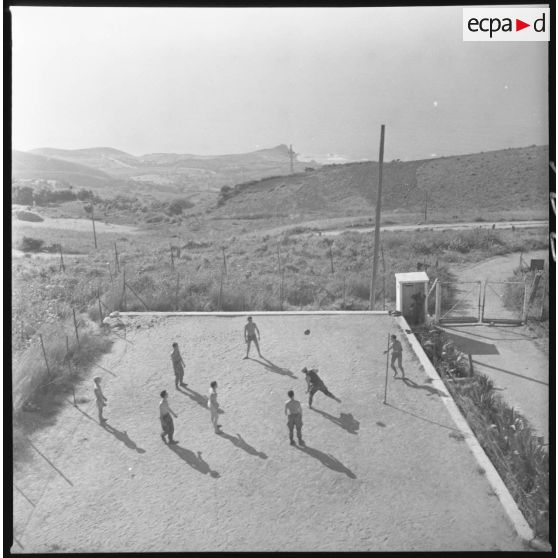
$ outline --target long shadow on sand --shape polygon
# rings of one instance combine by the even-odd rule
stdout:
[[[129,438],[126,431],[120,431],[115,428],[107,423],[101,425],[104,429],[126,445],[128,448],[132,449],[141,454],[146,452],[145,450],[137,446],[135,442]]]
[[[357,434],[357,430],[359,429],[360,423],[359,421],[355,419],[351,413],[340,413],[340,417],[336,417],[324,411],[312,407],[312,410],[320,414],[332,422],[336,424],[347,431],[352,434]]]
[[[205,409],[209,408],[207,406],[208,401],[207,397],[204,396],[188,387],[181,388],[177,388],[177,391],[187,396],[192,400]],[[226,412],[220,408],[218,410],[218,414],[223,414]]]
[[[420,385],[408,378],[402,378],[402,380],[406,385],[415,389],[419,389],[427,391],[429,395],[437,395],[441,397],[447,397],[447,395],[441,391],[431,386],[424,384]]]
[[[357,478],[355,474],[337,459],[330,454],[327,454],[316,449],[306,446],[295,446],[298,450],[311,456],[318,460],[324,465],[332,470],[346,474],[350,478],[355,479]]]
[[[238,434],[234,437],[231,435],[221,430],[219,433],[220,436],[229,440],[232,444],[246,452],[251,455],[257,456],[263,459],[267,459],[268,456],[264,453],[260,452],[250,445]]]
[[[292,377],[293,379],[297,379],[297,376],[291,371],[285,368],[280,367],[270,361],[266,358],[262,356],[262,360],[257,359],[249,357],[249,359],[260,364],[270,371],[282,375]]]
[[[211,469],[207,462],[203,460],[201,452],[197,451],[197,455],[192,451],[178,445],[169,445],[167,447],[190,466],[203,474],[208,474],[213,478],[218,478],[221,476],[218,472]]]

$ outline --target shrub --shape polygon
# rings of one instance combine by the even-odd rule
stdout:
[[[41,222],[45,220],[39,215],[35,213],[27,211],[17,211],[16,214],[18,220],[32,222]]]
[[[43,239],[38,239],[24,236],[21,241],[19,245],[19,249],[25,252],[38,252],[42,247],[44,243]]]

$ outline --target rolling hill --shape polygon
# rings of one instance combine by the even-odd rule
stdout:
[[[13,151],[13,179],[54,179],[66,182],[77,187],[86,187],[94,190],[111,188],[110,195],[123,195],[133,196],[150,195],[187,197],[196,202],[202,200],[211,204],[215,202],[219,189],[223,186],[274,175],[290,174],[290,160],[288,146],[280,145],[275,147],[242,154],[208,156],[168,153],[158,153],[136,156],[116,149],[103,147],[73,150],[42,148],[27,152]],[[294,169],[301,172],[308,164],[297,161],[295,156]],[[102,196],[110,194],[104,191],[98,193]]]
[[[475,154],[406,162],[395,161],[384,163],[382,206],[385,211],[421,213],[427,196],[429,210],[451,219],[460,217],[464,212],[473,217],[478,213],[509,211],[521,209],[546,211],[548,207],[548,146],[532,146],[524,148],[510,149]],[[319,169],[289,176],[268,178],[239,185],[222,193],[219,206],[213,214],[220,218],[246,216],[319,214],[324,217],[370,214],[376,202],[379,164],[375,162],[361,162],[326,166]]]

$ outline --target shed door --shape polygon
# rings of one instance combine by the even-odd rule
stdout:
[[[413,302],[412,296],[415,294],[416,288],[416,284],[409,283],[405,284],[402,284],[402,301],[401,305],[402,313],[406,320],[412,319],[412,311],[411,306]]]

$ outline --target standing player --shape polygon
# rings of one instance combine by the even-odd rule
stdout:
[[[304,446],[305,444],[302,438],[302,408],[300,402],[294,399],[294,393],[291,389],[288,393],[289,398],[285,404],[285,413],[287,416],[287,424],[289,431],[290,444],[295,445],[293,433],[295,426],[296,428],[299,445]]]
[[[213,425],[215,433],[220,434],[220,430],[221,426],[218,422],[218,416],[219,404],[217,400],[217,381],[211,381],[208,402],[208,407],[210,411],[211,421]]]
[[[251,344],[253,341],[260,357],[262,357],[259,346],[260,334],[259,330],[256,324],[252,321],[252,317],[248,317],[247,322],[244,329],[244,337],[247,344],[247,351],[246,356],[243,358],[247,360]]]
[[[179,383],[181,385],[188,386],[183,382],[184,376],[184,368],[185,364],[181,356],[178,345],[175,341],[172,345],[173,349],[170,356],[172,361],[175,377],[175,386],[178,390]]]
[[[397,361],[398,365],[401,370],[403,379],[405,377],[405,373],[404,369],[402,365],[402,346],[400,342],[394,334],[391,337],[391,342],[388,346],[388,349],[382,354],[386,354],[391,348],[392,351],[391,366],[394,371],[394,377],[398,376],[397,370],[395,366],[395,362]]]
[[[165,436],[168,436],[169,440],[168,444],[176,444],[179,442],[173,439],[174,429],[174,425],[171,414],[177,419],[177,414],[171,409],[168,403],[168,394],[164,389],[160,394],[162,399],[159,405],[160,411],[160,419],[163,431],[161,435],[162,440],[166,443]]]
[[[309,408],[312,408],[312,403],[314,395],[317,391],[321,391],[327,396],[339,402],[341,401],[333,395],[327,388],[324,383],[322,379],[318,376],[317,369],[308,370],[305,366],[302,370],[306,377],[307,387],[306,393],[309,393],[309,403],[308,401]]]
[[[101,383],[101,377],[95,377],[94,380],[95,387],[94,392],[96,398],[96,402],[98,409],[99,422],[102,424],[108,420],[103,417],[103,408],[106,404],[107,399],[104,395],[102,391],[100,383]]]

